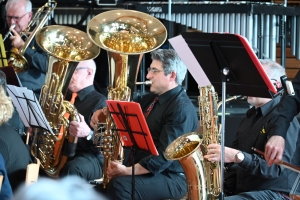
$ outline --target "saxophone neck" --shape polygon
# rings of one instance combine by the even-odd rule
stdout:
[[[225,102],[232,101],[230,100],[244,99],[247,97],[245,96],[240,95],[237,95],[230,97],[225,100]],[[221,106],[223,102],[221,101],[219,102],[218,102],[217,106],[217,110],[218,110],[220,106]]]

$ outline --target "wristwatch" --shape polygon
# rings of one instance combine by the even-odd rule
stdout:
[[[244,160],[245,156],[243,152],[239,151],[235,156],[235,160],[236,158],[235,163],[240,163]]]
[[[89,134],[86,138],[86,140],[90,140],[92,137],[94,132],[93,131],[92,129]]]

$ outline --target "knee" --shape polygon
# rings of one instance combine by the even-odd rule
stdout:
[[[110,198],[116,200],[130,199],[131,197],[131,184],[129,185],[128,186],[127,182],[121,180],[118,177],[111,180],[110,181],[107,185],[107,193]]]
[[[63,177],[69,175],[75,175],[82,176],[81,171],[77,165],[66,163],[62,169],[61,169],[60,173],[60,177]]]

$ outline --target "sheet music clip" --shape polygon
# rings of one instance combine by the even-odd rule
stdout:
[[[286,75],[280,77],[283,89],[284,89],[287,93],[288,94],[292,96],[296,95],[295,94],[295,92],[291,81],[288,81]]]

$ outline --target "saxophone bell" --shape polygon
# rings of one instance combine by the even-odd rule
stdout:
[[[8,37],[14,35],[11,33],[11,29],[14,29],[16,25],[17,24],[11,24],[11,25],[8,31],[5,35],[3,39],[3,43]]]

